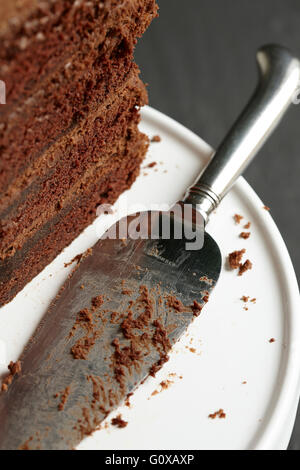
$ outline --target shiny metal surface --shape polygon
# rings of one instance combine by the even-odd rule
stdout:
[[[276,45],[268,45],[261,48],[257,54],[257,59],[259,74],[259,83],[249,103],[217,150],[212,159],[202,173],[196,184],[188,191],[185,201],[195,204],[206,219],[217,206],[230,189],[236,180],[243,172],[272,133],[289,107],[296,91],[299,87],[300,73],[300,62],[287,49]]]
[[[195,299],[204,305],[204,298],[209,294],[218,279],[221,267],[221,256],[218,246],[210,236],[206,234],[204,249],[187,253],[184,240],[157,241],[147,240],[129,240],[125,243],[119,240],[100,240],[90,256],[83,260],[71,279],[67,281],[60,295],[54,301],[22,357],[22,374],[14,379],[7,392],[0,395],[0,449],[72,449],[104,419],[107,413],[117,407],[149,373],[151,368],[166,352],[152,340],[156,331],[154,323],[158,318],[168,335],[170,343],[174,344],[193,320],[194,314],[189,307],[182,313],[166,307],[166,296],[173,295],[186,306],[192,306]],[[126,314],[130,302],[135,303],[130,307],[135,317],[146,312],[151,303],[151,322],[141,330],[135,329],[135,345],[144,355],[129,368],[124,368],[124,387],[116,380],[113,359],[115,349],[111,343],[117,338],[121,349],[131,347],[131,340],[124,337],[121,327],[124,317],[112,322],[112,313]],[[91,308],[91,299],[103,294],[106,302],[93,314],[95,326],[87,335],[91,339],[95,333],[98,338],[85,360],[75,360],[71,353],[71,347],[87,333],[79,326],[70,337],[79,310]],[[149,290],[151,302],[136,304],[140,286],[146,286]],[[68,399],[62,411],[58,410],[61,394],[68,386],[70,390]],[[149,335],[149,341],[143,344],[142,334]],[[129,296],[122,293],[124,287],[130,291]],[[99,385],[95,392],[93,380]],[[208,280],[199,280],[206,275]]]

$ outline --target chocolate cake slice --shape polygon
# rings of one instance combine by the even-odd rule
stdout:
[[[138,174],[141,162],[147,150],[148,140],[138,129],[140,107],[147,102],[146,90],[139,78],[139,71],[133,60],[133,53],[137,38],[141,36],[157,13],[156,0],[16,0],[0,0],[0,78],[6,85],[6,104],[0,106],[0,306],[8,302],[70,243],[96,216],[97,207],[104,203],[113,203],[124,190],[130,187]]]

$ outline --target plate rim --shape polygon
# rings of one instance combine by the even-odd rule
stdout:
[[[281,355],[282,360],[280,365],[281,383],[275,395],[275,403],[272,411],[266,419],[263,427],[253,443],[252,449],[257,450],[282,448],[282,440],[287,441],[291,434],[296,414],[298,402],[300,395],[300,300],[298,282],[289,252],[280,232],[270,213],[265,214],[261,211],[257,211],[257,216],[267,232],[272,245],[270,249],[275,250],[284,284],[286,310],[284,314],[285,320],[288,325],[287,329],[288,337],[286,348]],[[142,119],[149,120],[169,129],[175,130],[176,134],[201,149],[203,153],[209,156],[214,152],[213,148],[200,137],[177,121],[161,112],[149,106],[145,106],[141,111]],[[252,187],[244,178],[240,177],[234,186],[235,190],[250,202],[254,207],[264,207],[263,203]],[[286,430],[287,425],[291,428],[287,436]]]

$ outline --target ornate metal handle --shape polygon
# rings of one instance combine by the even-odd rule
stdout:
[[[286,49],[280,46],[268,45],[261,48],[256,55],[259,68],[259,83],[250,101],[219,147],[206,167],[195,185],[189,189],[184,202],[196,205],[206,221],[209,215],[217,206],[230,189],[236,180],[244,171],[276,127],[288,108],[299,85],[300,75],[300,62]]]

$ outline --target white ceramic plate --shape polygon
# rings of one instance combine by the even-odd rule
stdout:
[[[212,217],[207,228],[220,246],[225,261],[220,280],[206,308],[172,352],[170,360],[160,372],[139,388],[131,399],[131,407],[121,407],[118,411],[129,424],[125,429],[116,429],[109,424],[112,416],[108,418],[105,426],[81,444],[80,449],[281,449],[287,448],[293,424],[299,395],[300,351],[299,292],[291,261],[283,241],[269,213],[263,209],[263,204],[245,181],[241,178]],[[162,141],[151,145],[144,168],[153,161],[157,162],[156,167],[144,169],[132,188],[119,199],[117,206],[120,215],[125,215],[128,204],[132,213],[138,208],[131,205],[138,202],[148,207],[153,203],[170,203],[178,200],[188,186],[192,184],[211,153],[211,148],[195,135],[177,123],[151,108],[145,108],[141,127],[150,136],[160,134]],[[8,362],[17,359],[54,296],[70,271],[64,264],[94,244],[105,228],[119,216],[113,214],[96,221],[38,276],[8,305],[0,312],[0,372],[4,372]],[[253,263],[253,269],[240,278],[235,271],[226,270],[225,258],[231,252],[245,247],[249,258]],[[239,238],[242,226],[251,220],[251,237],[248,241]],[[211,420],[207,416],[222,408],[227,418]],[[243,295],[258,299],[255,303],[245,304],[240,300]],[[235,212],[244,216],[241,226],[236,225],[233,219]],[[169,387],[162,391],[159,383],[169,379]],[[274,344],[268,341],[275,337]]]

